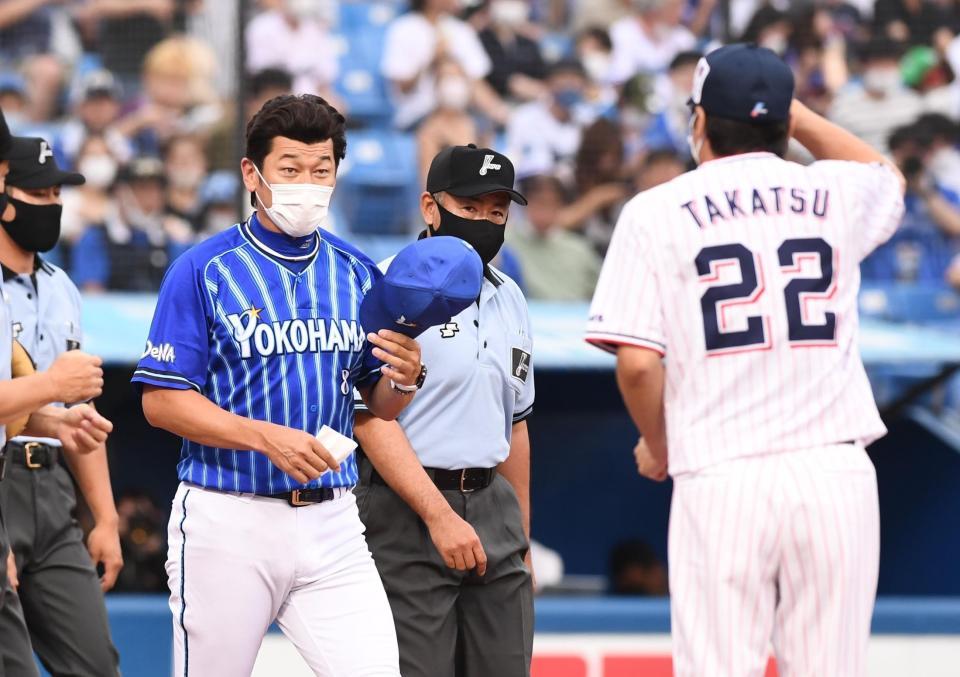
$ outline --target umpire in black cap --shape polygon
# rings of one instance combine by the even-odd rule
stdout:
[[[11,554],[8,536],[5,528],[6,516],[0,513],[0,675],[7,677],[23,677],[37,675],[31,645],[20,602],[15,590],[8,577],[8,558]],[[8,156],[12,143],[12,138],[2,111],[0,111],[0,219],[5,218],[8,213],[14,210],[8,206],[5,190],[9,166]],[[8,354],[8,350],[1,350],[0,354],[4,355]],[[7,313],[0,313],[0,317],[7,318]],[[1,468],[4,460],[0,460]]]
[[[513,187],[515,170],[506,155],[473,146],[457,146],[442,150],[432,162],[419,207],[428,228],[420,237],[453,236],[472,244],[486,267],[478,300],[444,324],[419,335],[423,361],[431,366],[415,398],[394,423],[358,413],[355,431],[366,457],[360,464],[361,481],[356,490],[369,545],[391,603],[398,638],[401,673],[406,677],[526,677],[530,670],[533,625],[532,580],[529,557],[529,440],[526,420],[533,410],[534,390],[532,340],[526,302],[515,282],[489,264],[502,246],[511,203],[527,203]]]
[[[118,674],[118,656],[111,640],[102,592],[113,585],[122,563],[118,531],[118,516],[113,500],[105,447],[101,444],[90,454],[71,453],[56,440],[11,435],[5,446],[7,476],[0,486],[0,498],[20,580],[19,595],[33,646],[45,667],[54,675],[105,677]],[[51,146],[42,138],[14,137],[10,152],[6,191],[16,215],[0,220],[0,267],[3,287],[16,338],[30,356],[38,371],[48,371],[61,354],[82,348],[80,293],[65,272],[41,257],[59,241],[62,207],[61,186],[83,184],[84,176],[58,168]],[[96,522],[86,542],[73,517],[76,506],[74,483],[63,462],[70,467]],[[96,565],[104,566],[103,579],[97,574]]]

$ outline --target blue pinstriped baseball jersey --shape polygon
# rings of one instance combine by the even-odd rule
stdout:
[[[325,424],[347,436],[353,436],[353,385],[366,386],[378,378],[380,364],[371,354],[359,321],[359,306],[364,294],[380,275],[374,263],[357,250],[325,231],[297,240],[265,231],[255,218],[215,236],[181,256],[169,270],[162,285],[146,348],[133,377],[135,383],[178,389],[193,388],[224,409],[241,416],[272,422],[315,434]],[[354,457],[342,462],[340,473],[328,473],[303,486],[271,464],[265,455],[253,451],[213,448],[184,439],[178,471],[179,479],[217,490],[271,494],[299,488],[352,486],[358,480]]]

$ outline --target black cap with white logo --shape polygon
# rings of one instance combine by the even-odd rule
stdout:
[[[706,111],[707,115],[759,125],[781,123],[788,119],[794,93],[794,76],[788,65],[771,50],[752,44],[732,44],[715,50],[700,60],[695,70],[692,96],[689,103],[700,106]]]
[[[81,174],[62,170],[58,167],[51,147],[44,139],[30,137],[14,137],[7,158],[10,163],[10,169],[5,181],[9,185],[25,189],[46,188],[63,185],[80,185],[86,182]]]
[[[515,176],[514,166],[506,156],[491,149],[477,147],[471,144],[466,146],[453,146],[445,148],[432,161],[427,178],[426,190],[433,194],[445,192],[458,197],[473,197],[496,192],[504,192],[510,195],[511,199],[521,205],[527,205],[526,199],[513,188]]]

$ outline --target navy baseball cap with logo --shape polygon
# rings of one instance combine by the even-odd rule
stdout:
[[[794,76],[788,65],[772,50],[752,44],[741,43],[721,47],[702,58],[696,67],[690,105],[702,107],[709,116],[760,125],[782,123],[788,119],[794,95]]]
[[[446,323],[479,298],[483,279],[483,263],[473,247],[460,238],[448,236],[434,236],[422,239],[407,246],[397,254],[390,264],[383,278],[376,282],[363,299],[360,309],[360,322],[365,332],[375,333],[382,329],[392,330],[414,338],[430,327]]]
[[[57,165],[52,148],[44,139],[31,137],[18,137],[14,136],[7,158],[11,165],[5,181],[9,185],[25,189],[36,189],[64,185],[80,185],[86,182],[81,174],[62,170]]]
[[[515,171],[512,162],[504,155],[488,148],[479,148],[473,144],[465,146],[450,146],[438,153],[431,163],[428,173],[426,187],[427,192],[434,194],[445,192],[458,197],[473,197],[496,192],[503,192],[508,194],[514,202],[523,205],[527,204],[526,198],[514,189]]]

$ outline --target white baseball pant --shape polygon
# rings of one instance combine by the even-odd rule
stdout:
[[[780,677],[861,677],[866,675],[866,656],[879,567],[879,511],[875,470],[862,445],[848,444],[732,460],[675,478],[669,529],[669,563],[674,669],[676,677],[762,677],[768,660],[772,640]]]
[[[167,570],[174,630],[174,676],[179,677],[238,677],[252,672],[263,637],[274,619],[316,675],[326,677],[400,677],[398,651],[392,614],[377,571],[365,541],[353,493],[348,489],[336,490],[342,495],[332,500],[296,509],[283,500],[209,490],[182,483],[175,497],[168,529],[169,539]]]

